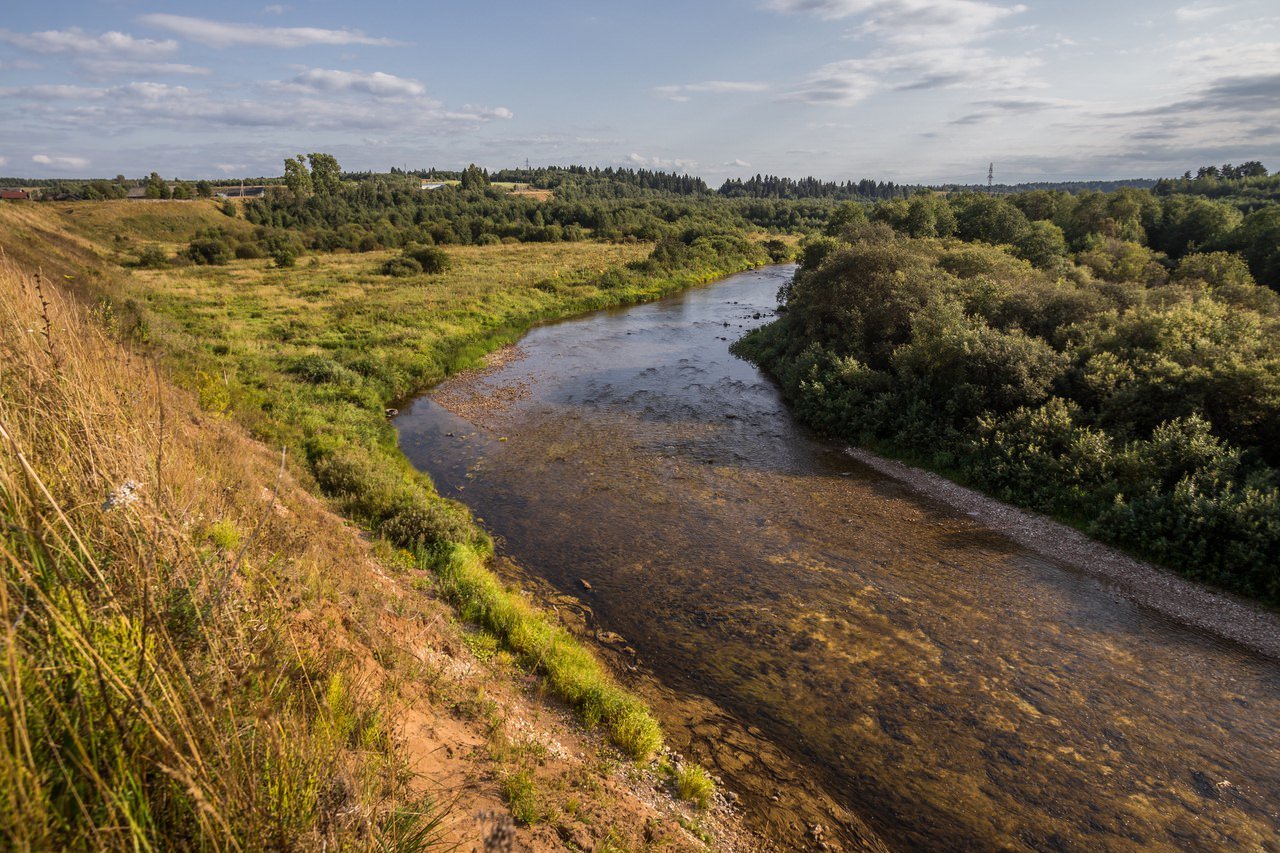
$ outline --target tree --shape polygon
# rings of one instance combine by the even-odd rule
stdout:
[[[1280,205],[1272,205],[1253,212],[1245,219],[1234,238],[1247,262],[1254,277],[1260,283],[1280,291]]]
[[[962,199],[957,217],[957,233],[966,240],[978,240],[995,244],[1015,244],[1029,226],[1028,220],[1021,210],[1008,202],[994,196],[972,195]]]
[[[1028,227],[1015,241],[1014,246],[1015,254],[1040,268],[1053,268],[1063,260],[1067,253],[1067,245],[1062,229],[1050,221],[1038,220],[1029,223]]]
[[[213,194],[213,186],[208,180],[202,179],[196,182],[195,188],[196,194],[201,198],[210,198]]]
[[[170,197],[170,192],[167,183],[157,173],[153,171],[148,178],[145,185],[145,193],[147,198],[152,199],[166,199]]]
[[[312,186],[317,195],[329,196],[337,193],[341,185],[341,167],[334,156],[326,153],[310,153],[308,157],[311,168],[311,180]]]
[[[308,169],[304,155],[299,154],[296,158],[286,158],[284,162],[284,179],[291,194],[296,198],[301,199],[309,195],[312,189],[312,177]]]
[[[462,173],[461,180],[461,185],[463,190],[482,190],[490,186],[490,181],[488,173],[473,163],[468,166]]]
[[[865,207],[855,202],[844,202],[832,212],[825,229],[825,233],[829,236],[838,236],[849,227],[864,225],[868,222]]]
[[[904,226],[908,234],[913,237],[947,237],[952,235],[957,227],[956,218],[949,203],[943,197],[931,194],[921,194],[913,197],[908,205]]]

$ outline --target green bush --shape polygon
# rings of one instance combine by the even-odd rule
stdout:
[[[403,256],[396,256],[385,261],[380,268],[381,274],[396,277],[409,277],[422,274],[422,265],[415,259]]]
[[[402,257],[414,261],[419,265],[420,271],[429,274],[438,274],[447,271],[451,264],[450,256],[443,250],[435,246],[419,245],[410,245],[403,250]]]
[[[393,545],[410,550],[421,550],[444,544],[466,544],[473,540],[473,530],[467,512],[441,498],[429,499],[420,499],[397,511],[382,523],[381,532]]]
[[[1169,285],[1160,258],[1144,246],[1115,237],[1085,238],[1079,259],[1094,272],[1083,272],[1064,257],[1055,271],[1039,271],[996,247],[906,240],[819,245],[782,295],[788,309],[777,322],[748,334],[732,348],[774,373],[800,420],[850,441],[883,443],[1026,507],[1054,514],[1195,577],[1271,601],[1280,601],[1280,402],[1280,299],[1251,283],[1240,259],[1223,253],[1187,256]],[[1000,221],[1003,208],[971,201],[980,211],[969,222]],[[1121,210],[1098,209],[1099,227],[1121,233],[1132,226],[1104,218]]]
[[[336,382],[350,375],[350,371],[332,359],[318,354],[304,355],[297,359],[292,367],[291,372],[308,382],[315,384]]]
[[[219,238],[200,238],[191,241],[184,254],[189,260],[198,265],[226,265],[233,255],[230,246],[223,240]]]
[[[157,245],[152,244],[143,248],[139,254],[135,265],[141,268],[156,269],[167,268],[170,264],[170,258],[163,248]]]
[[[280,246],[272,252],[272,258],[277,268],[289,268],[295,266],[299,253],[294,247],[288,246]]]

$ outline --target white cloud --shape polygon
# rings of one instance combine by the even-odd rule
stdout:
[[[178,50],[179,44],[172,39],[160,40],[146,39],[115,31],[106,32],[100,35],[92,35],[75,26],[64,30],[52,30],[23,34],[0,29],[0,40],[21,48],[43,54],[74,54],[104,56],[154,57],[171,55]]]
[[[281,48],[292,48],[316,45],[366,45],[385,46],[402,44],[391,39],[371,37],[358,30],[337,30],[306,27],[268,27],[259,25],[222,22],[199,18],[161,13],[141,15],[139,21],[147,25],[170,32],[187,39],[213,48],[224,48],[240,45]]]
[[[631,165],[649,169],[685,171],[689,171],[697,168],[698,164],[697,160],[675,158],[670,159],[654,156],[646,156],[633,152],[627,158]]]
[[[834,62],[821,67],[781,96],[782,100],[796,101],[817,106],[853,106],[881,91],[906,91],[963,88],[977,88],[989,91],[1011,91],[1044,87],[1044,83],[1032,74],[1043,61],[1035,56],[999,56],[983,49],[957,45],[917,51],[893,50],[878,52],[866,58]]]
[[[504,107],[487,108],[465,104],[459,111],[446,111],[440,115],[450,120],[471,123],[485,122],[493,119],[506,120],[513,118],[515,113]]]
[[[739,158],[734,159],[726,162],[723,165],[727,167],[736,168],[750,168],[752,164]]]
[[[1027,7],[1020,4],[1007,6],[976,0],[772,0],[770,7],[782,13],[808,13],[829,21],[859,16],[862,20],[853,33],[897,44],[953,44],[976,40],[991,34],[995,27],[1005,18],[1026,11]]]
[[[150,62],[134,60],[106,59],[83,59],[76,62],[77,68],[85,75],[92,78],[164,76],[206,76],[212,74],[212,69],[182,63],[160,62]]]
[[[292,10],[292,6],[281,4],[271,4],[263,7],[262,12],[265,14],[280,16]]]
[[[869,97],[881,88],[879,80],[867,70],[866,60],[847,60],[824,65],[781,97],[785,100],[791,100],[818,106],[824,105],[845,107],[854,105]]]
[[[513,113],[505,107],[465,106],[458,110],[447,110],[441,102],[421,95],[370,97],[367,91],[354,86],[329,90],[316,90],[290,82],[276,81],[261,85],[253,97],[230,98],[222,91],[143,81],[111,86],[46,85],[0,88],[0,97],[18,104],[23,115],[65,133],[86,128],[97,134],[105,128],[114,135],[142,128],[151,131],[161,127],[210,133],[217,129],[255,127],[294,130],[343,130],[355,127],[403,135],[469,130],[491,121],[510,119]]]
[[[763,92],[769,89],[768,84],[760,82],[734,81],[718,81],[713,80],[698,83],[674,85],[667,85],[655,87],[654,92],[660,97],[673,101],[684,102],[691,100],[691,96],[697,94],[730,94]]]
[[[89,160],[81,157],[73,156],[52,156],[44,154],[38,154],[31,157],[34,163],[60,170],[86,169],[90,164]]]
[[[1005,55],[971,44],[991,34],[1000,20],[1027,10],[1023,5],[1000,5],[980,0],[771,0],[770,7],[783,13],[807,13],[827,20],[861,18],[853,33],[880,42],[877,48],[862,58],[833,62],[821,67],[783,93],[779,99],[819,106],[850,107],[882,91],[909,91],[974,87],[990,91],[1009,91],[1044,86],[1033,73],[1043,60],[1031,55]]]
[[[213,165],[216,169],[225,174],[231,174],[242,173],[246,167],[246,164],[215,163]]]
[[[284,85],[320,92],[353,92],[379,97],[396,97],[419,96],[425,94],[426,88],[420,81],[404,78],[382,72],[361,72],[312,68],[304,71]]]
[[[1233,7],[1227,6],[1218,6],[1197,3],[1175,9],[1174,16],[1181,23],[1199,23],[1228,11]]]
[[[6,166],[8,163],[8,158],[0,155],[0,167]]]

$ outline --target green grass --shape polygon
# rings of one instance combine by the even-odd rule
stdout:
[[[513,817],[520,823],[526,825],[535,824],[545,819],[544,810],[533,774],[526,769],[510,773],[503,781],[503,793],[509,804]]]
[[[647,759],[662,746],[662,732],[657,722],[641,701],[617,685],[597,659],[564,629],[512,591],[505,589],[485,564],[484,554],[467,545],[453,545],[424,556],[424,562],[439,575],[442,592],[458,609],[461,616],[490,630],[526,667],[545,676],[552,692],[576,709],[586,724],[603,726],[614,744],[637,760]]]
[[[678,797],[682,800],[691,802],[703,811],[709,807],[715,787],[713,781],[702,767],[696,764],[684,763],[675,772],[675,786]]]
[[[606,670],[578,641],[501,585],[486,566],[493,548],[464,507],[439,497],[429,479],[413,469],[399,451],[385,411],[518,337],[535,323],[603,307],[644,301],[748,267],[761,256],[727,257],[695,268],[657,269],[639,263],[651,254],[650,244],[575,243],[445,247],[452,262],[445,273],[391,279],[378,271],[392,251],[304,256],[295,268],[278,269],[267,259],[235,260],[225,266],[122,271],[105,289],[112,299],[105,307],[134,338],[158,350],[179,383],[193,390],[207,412],[236,418],[267,444],[286,447],[349,517],[383,534],[393,545],[430,556],[425,565],[439,573],[442,587],[462,616],[489,630],[526,668],[543,674],[551,692],[573,707],[589,726],[601,725],[618,748],[640,760],[652,755],[663,744],[660,728],[643,703],[617,685]],[[162,239],[167,229],[131,207],[85,207],[80,233],[103,234],[112,215],[123,220],[132,239]],[[216,530],[210,536],[225,552],[234,530]],[[209,212],[170,205],[197,219]]]

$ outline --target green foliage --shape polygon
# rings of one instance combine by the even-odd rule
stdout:
[[[395,277],[408,277],[423,274],[422,265],[414,258],[402,255],[387,259],[381,266],[380,270],[383,275]]]
[[[439,575],[441,592],[458,607],[462,616],[492,632],[526,666],[545,674],[552,692],[572,706],[589,726],[603,725],[613,743],[636,760],[645,760],[662,746],[662,730],[641,701],[618,686],[592,654],[561,627],[530,606],[519,594],[503,588],[495,576],[484,567],[482,555],[473,546],[450,545],[438,548],[428,556],[432,568]]]
[[[700,765],[685,762],[681,764],[675,773],[675,787],[677,795],[681,800],[692,802],[697,808],[704,810],[709,807],[715,788],[714,782]]]
[[[420,271],[429,274],[439,274],[448,270],[451,263],[449,255],[442,249],[434,246],[412,244],[404,248],[402,256],[418,263],[420,267]]]
[[[230,246],[224,239],[214,237],[192,239],[183,255],[193,263],[199,265],[225,265],[231,260],[232,250]]]
[[[162,269],[170,266],[171,260],[169,256],[161,246],[153,244],[149,244],[140,251],[135,266],[148,269]]]
[[[528,770],[521,770],[508,774],[503,780],[502,788],[504,796],[516,821],[526,826],[541,822],[546,817],[533,773]]]
[[[462,173],[461,178],[461,186],[464,191],[469,190],[484,190],[490,186],[490,179],[488,173],[474,164],[470,164]]]
[[[300,154],[294,158],[285,158],[284,163],[284,180],[291,194],[296,198],[301,199],[309,195],[312,189],[312,180],[304,156]]]
[[[295,266],[298,255],[298,250],[289,246],[281,246],[274,250],[271,254],[274,263],[277,268],[289,268]]]
[[[310,178],[312,188],[317,195],[323,197],[335,195],[341,187],[341,167],[334,156],[326,153],[310,153],[307,158],[311,169]],[[300,154],[297,161],[302,159]]]
[[[788,309],[777,322],[751,333],[734,348],[776,374],[799,417],[854,442],[871,441],[899,449],[1016,503],[1058,515],[1195,577],[1271,601],[1280,601],[1280,415],[1280,298],[1253,284],[1241,258],[1221,252],[1186,255],[1170,281],[1163,257],[1148,247],[1103,232],[1121,233],[1144,216],[1143,200],[1098,197],[1088,199],[1088,212],[1111,222],[1090,236],[1072,264],[1046,219],[1028,225],[1053,235],[1050,270],[1036,270],[994,247],[905,239],[813,244],[802,254],[802,267],[783,295]],[[958,217],[970,224],[1004,216],[990,202],[967,200],[968,210],[983,209],[982,217]],[[1015,240],[1014,252],[1035,255]]]

